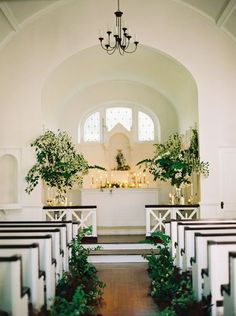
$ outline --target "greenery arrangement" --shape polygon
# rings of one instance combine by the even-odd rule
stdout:
[[[64,195],[67,191],[67,190],[72,188],[74,184],[82,185],[83,176],[88,173],[89,168],[98,168],[104,170],[104,168],[97,166],[89,166],[82,154],[78,154],[72,140],[66,132],[59,131],[55,133],[49,130],[44,133],[31,143],[31,147],[35,147],[37,163],[30,169],[25,178],[27,183],[26,192],[29,193],[35,188],[41,177],[49,187],[55,187],[59,197]]]
[[[191,276],[187,273],[182,273],[174,266],[174,262],[169,248],[170,240],[169,236],[168,236],[162,232],[156,232],[151,235],[150,243],[151,241],[159,250],[159,255],[154,254],[154,252],[150,255],[143,256],[148,260],[148,272],[151,279],[151,296],[153,297],[161,311],[156,314],[156,316],[176,316],[181,315],[192,316],[196,315],[201,316],[209,315],[210,304],[203,302],[197,302],[194,297],[192,289]],[[160,241],[160,243],[155,242],[157,237]]]
[[[90,252],[96,250],[98,248],[84,248],[82,244],[82,240],[87,234],[91,233],[91,228],[80,231],[75,239],[70,243],[71,255],[69,263],[70,268],[68,272],[64,273],[57,285],[56,296],[53,304],[50,310],[50,316],[70,316],[74,315],[85,316],[91,316],[96,315],[96,306],[102,302],[103,289],[106,285],[98,279],[96,268],[88,262],[88,256]]]
[[[144,165],[154,177],[155,182],[158,179],[162,181],[169,181],[172,186],[176,186],[178,189],[182,184],[190,183],[189,179],[193,172],[207,176],[209,175],[209,163],[201,161],[199,155],[199,151],[198,134],[197,129],[192,129],[191,132],[192,133],[189,147],[185,149],[182,144],[183,136],[177,133],[172,135],[163,143],[159,144],[155,144],[155,152],[153,158],[147,159],[140,161],[137,165]]]

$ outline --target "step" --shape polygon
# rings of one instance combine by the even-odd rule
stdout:
[[[151,244],[141,243],[99,243],[95,244],[84,244],[82,245],[86,248],[95,248],[99,246],[100,247],[104,250],[119,249],[123,250],[126,249],[131,249],[129,250],[136,249],[157,249],[157,247]],[[162,246],[161,244],[160,246]]]
[[[160,253],[158,248],[154,245],[149,243],[145,243],[145,235],[99,235],[97,239],[98,243],[84,244],[82,245],[86,248],[92,248],[101,247],[101,249],[96,251],[92,251],[88,258],[89,262],[96,263],[133,263],[137,262],[142,263],[148,261],[142,256],[145,255],[152,254],[152,250],[156,254]],[[163,246],[160,244],[161,248]]]
[[[129,255],[117,254],[115,255],[90,255],[88,259],[88,262],[93,263],[144,263],[148,261],[145,259],[140,255]]]
[[[89,262],[96,263],[113,263],[118,262],[116,263],[125,262],[148,262],[142,255],[147,255],[153,252],[158,255],[159,253],[159,249],[157,247],[150,244],[140,243],[103,243],[99,244],[88,245],[86,244],[83,246],[87,248],[99,246],[102,248],[99,250],[91,251],[91,254],[89,256]]]
[[[99,250],[91,251],[90,257],[92,255],[98,255],[96,256],[105,255],[142,255],[148,255],[152,253],[153,252],[158,255],[159,254],[159,250],[158,249],[154,250],[146,249],[101,249],[103,250]]]
[[[135,243],[140,243],[140,242],[145,240],[146,238],[146,236],[144,235],[98,235],[97,240],[98,243]]]
[[[89,256],[89,261],[92,262],[101,262],[131,262],[147,262],[147,260],[142,256],[146,255],[151,254],[151,250],[149,249],[111,249],[103,250],[105,249],[102,250],[94,251],[93,250]],[[156,250],[153,250],[154,253],[158,255],[159,252],[157,248]]]

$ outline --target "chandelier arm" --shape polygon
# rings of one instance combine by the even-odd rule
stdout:
[[[102,49],[107,50],[107,48],[103,45],[101,41],[100,42]]]
[[[107,51],[107,52],[112,50],[115,49],[116,46],[110,47],[108,47],[102,44],[101,40],[100,42],[101,46],[103,50]],[[106,43],[106,45],[107,45],[107,44]]]
[[[137,50],[138,44],[135,44],[135,48],[131,51],[129,51],[125,50],[125,53],[133,53]]]
[[[125,36],[124,35],[123,45],[125,48],[125,50],[128,49],[128,48],[130,44],[130,38],[128,38]]]
[[[122,55],[123,56],[125,52],[119,45],[119,49],[118,50],[121,56]]]
[[[107,50],[107,54],[110,55],[114,54],[114,53],[116,50],[116,48],[112,48],[114,49]]]

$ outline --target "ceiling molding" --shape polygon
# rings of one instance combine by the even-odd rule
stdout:
[[[29,24],[35,20],[48,13],[49,13],[55,9],[58,8],[62,7],[68,4],[70,2],[68,1],[73,1],[71,0],[54,0],[54,2],[49,5],[45,6],[47,7],[42,8],[36,12],[25,18],[21,23],[22,27],[28,24]]]
[[[20,28],[20,27],[15,16],[9,7],[6,2],[2,2],[1,4],[0,2],[0,8],[2,11],[8,22],[11,26],[16,33]]]
[[[236,0],[228,0],[226,4],[221,11],[216,19],[216,24],[220,27],[226,23],[230,17],[232,13],[236,7]]]

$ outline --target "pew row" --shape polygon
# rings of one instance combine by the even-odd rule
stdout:
[[[0,221],[0,225],[22,225],[26,226],[41,225],[46,225],[55,227],[57,226],[66,225],[66,232],[67,232],[66,236],[66,240],[67,244],[69,244],[75,236],[76,230],[76,226],[78,229],[78,222],[66,221]]]
[[[63,244],[62,249],[64,249],[65,257],[66,259],[68,253],[70,257],[70,248],[68,251],[69,245],[73,239],[77,236],[79,230],[80,222],[76,221],[77,222],[73,222],[68,220],[69,221],[0,221],[0,226],[2,225],[6,226],[11,225],[16,226],[14,225],[21,226],[31,226],[35,225],[46,226],[54,227],[54,228],[58,226],[61,227],[61,225],[66,225],[66,237],[63,237],[62,244]],[[68,260],[64,259],[65,271],[68,271]],[[64,247],[66,243],[67,247]]]
[[[177,236],[178,240],[176,244],[176,259],[175,263],[178,268],[183,269],[183,258],[184,250],[185,236],[185,232],[186,228],[200,231],[200,229],[203,229],[207,227],[207,229],[217,229],[225,227],[228,228],[235,228],[236,226],[236,221],[235,223],[229,222],[222,222],[222,223],[218,221],[219,222],[213,223],[211,222],[202,224],[200,223],[194,223],[188,224],[180,222],[177,226]]]
[[[22,234],[8,235],[3,236],[2,237],[0,233],[0,245],[5,245],[10,244],[14,245],[21,244],[26,244],[38,243],[39,247],[39,263],[40,271],[44,271],[45,273],[45,304],[48,307],[50,307],[52,303],[52,298],[56,297],[55,296],[56,278],[56,262],[52,256],[52,236],[47,234],[41,235],[26,235]]]
[[[226,233],[223,231],[215,233],[206,233],[203,231],[200,233],[195,233],[194,249],[194,257],[191,257],[190,262],[191,260],[192,268],[192,282],[194,295],[198,301],[202,299],[202,294],[203,280],[201,275],[202,269],[207,269],[207,242],[211,240],[214,241],[236,241],[236,232],[234,233]]]
[[[13,244],[0,245],[0,256],[12,256],[16,254],[21,256],[22,260],[22,280],[23,286],[28,287],[30,290],[29,302],[32,303],[33,308],[38,311],[45,305],[44,298],[44,275],[39,269],[39,244],[37,243],[27,244],[18,244],[11,245]]]
[[[180,253],[182,257],[182,271],[186,271],[191,269],[191,258],[196,256],[195,255],[195,233],[201,232],[205,233],[218,234],[216,233],[223,235],[227,233],[236,233],[236,226],[226,225],[223,226],[219,225],[215,226],[207,225],[203,227],[199,226],[196,227],[188,226],[184,228],[184,247],[182,248],[181,249]]]
[[[52,223],[48,224],[43,224],[45,223],[39,224],[36,223],[32,224],[27,224],[29,225],[19,223],[13,224],[9,222],[7,223],[9,224],[0,224],[0,231],[8,229],[17,229],[26,231],[27,230],[39,229],[42,230],[55,229],[59,229],[60,231],[60,236],[59,241],[60,241],[59,245],[60,249],[60,253],[63,258],[58,260],[62,261],[62,270],[68,271],[68,249],[69,245],[67,239],[67,225],[65,224],[56,224]],[[56,247],[58,248],[58,244]]]
[[[231,316],[235,316],[236,314],[236,264],[236,252],[229,252],[229,262],[228,260],[229,268],[229,282],[230,283],[221,285],[221,294],[223,295],[224,307],[224,315]]]
[[[22,264],[21,257],[17,255],[11,256],[0,256],[0,309],[13,316],[28,316],[28,296],[29,292],[28,289],[23,288],[22,281]]]
[[[217,219],[211,218],[213,219],[194,219],[196,220],[182,219],[181,220],[175,219],[167,220],[163,223],[165,223],[165,232],[171,239],[171,246],[172,256],[175,257],[176,255],[176,244],[178,241],[177,227],[179,223],[183,223],[190,224],[194,223],[196,224],[215,223],[221,222],[236,223],[236,219],[223,219],[215,218]]]
[[[48,234],[52,236],[52,257],[55,259],[56,263],[56,270],[57,278],[59,279],[62,275],[64,269],[63,268],[63,257],[64,253],[62,249],[60,248],[61,242],[60,243],[61,240],[60,229],[56,228],[54,229],[50,227],[43,228],[35,227],[35,230],[31,227],[25,228],[26,227],[21,227],[15,226],[17,227],[0,227],[0,236],[15,236],[19,235],[30,236],[42,236]]]
[[[217,316],[217,307],[224,305],[223,304],[223,297],[221,293],[221,285],[229,282],[229,273],[228,260],[229,252],[236,251],[236,242],[216,241],[208,241],[207,246],[208,260],[207,258],[208,263],[207,268],[202,270],[202,274],[204,279],[203,297],[207,298],[211,297],[211,303],[213,304],[211,310],[211,316]]]

